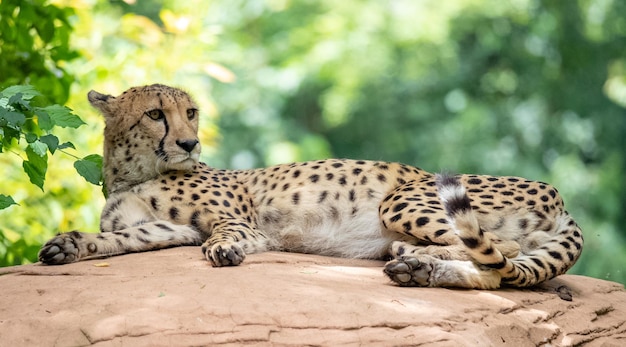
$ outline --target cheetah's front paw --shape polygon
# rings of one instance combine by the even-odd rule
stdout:
[[[219,267],[224,266],[235,266],[240,264],[245,258],[245,253],[242,247],[235,243],[222,243],[224,242],[210,245],[206,243],[202,246],[202,251],[206,258],[211,262],[213,266]]]
[[[385,265],[384,272],[391,280],[402,286],[421,287],[425,287],[429,286],[429,279],[434,266],[426,262],[422,262],[415,257],[405,256],[390,261]]]
[[[77,261],[79,258],[79,248],[77,244],[75,234],[78,232],[70,232],[68,233],[59,234],[43,245],[38,255],[38,259],[43,263],[50,265],[56,265],[65,264]]]

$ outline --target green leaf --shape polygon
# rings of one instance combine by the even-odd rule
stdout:
[[[72,110],[66,107],[58,105],[53,105],[37,109],[42,110],[46,112],[50,117],[55,125],[62,127],[66,127],[77,128],[86,123],[81,120],[78,116],[72,113]]]
[[[38,140],[35,141],[29,144],[29,148],[32,148],[33,151],[40,156],[45,156],[48,149],[48,148],[47,144],[42,142]]]
[[[36,141],[38,138],[36,134],[32,133],[27,133],[26,135],[25,133],[25,138],[28,143],[32,143]]]
[[[41,156],[38,154],[30,147],[26,147],[26,152],[28,160],[23,161],[23,168],[24,172],[26,172],[30,179],[30,182],[39,187],[43,192],[43,186],[47,169],[47,154]]]
[[[17,93],[9,98],[8,103],[10,105],[16,109],[21,110],[29,110],[31,109],[30,104],[27,100],[23,98],[23,94],[21,93]]]
[[[78,173],[82,176],[89,182],[95,185],[100,185],[102,181],[102,156],[95,154],[93,154],[75,162],[74,166]]]
[[[11,196],[0,194],[0,210],[4,209],[12,205],[16,205],[17,204],[13,199]]]
[[[12,146],[12,142],[14,139],[18,141],[19,141],[21,134],[18,130],[11,127],[3,127],[2,130],[2,146],[6,148],[8,148]]]
[[[25,100],[29,100],[36,96],[40,96],[41,95],[33,86],[29,85],[15,85],[7,88],[1,91],[2,97],[8,99],[19,93],[22,93],[21,99]]]
[[[53,154],[59,146],[59,140],[55,135],[49,134],[47,135],[41,136],[38,140],[45,144],[46,144],[52,155]]]
[[[61,150],[62,149],[69,148],[76,149],[76,147],[72,144],[74,143],[69,142],[65,142],[57,147],[57,149]]]
[[[26,122],[26,118],[25,115],[19,112],[11,111],[10,111],[4,108],[0,109],[0,120],[5,120],[12,128],[17,129],[21,126]]]
[[[45,131],[51,130],[54,125],[51,118],[50,117],[47,112],[42,109],[35,109],[35,113],[37,116],[37,121],[40,128],[41,129]]]

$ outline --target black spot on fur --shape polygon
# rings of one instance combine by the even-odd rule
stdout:
[[[169,213],[170,219],[174,220],[179,216],[179,212],[178,208],[174,207],[172,207],[171,209],[170,207]]]
[[[473,237],[460,237],[461,241],[463,242],[466,247],[473,249],[479,246],[479,241],[477,238]]]
[[[449,231],[446,229],[440,229],[436,231],[435,234],[436,237],[439,237],[443,235]]]
[[[166,231],[173,232],[174,230],[168,226],[164,224],[160,223],[156,223],[155,226],[161,229]]]
[[[542,260],[534,257],[529,258],[536,264],[540,267],[543,268],[545,268],[545,265]],[[537,273],[537,277],[539,277],[538,275]]]
[[[486,264],[481,264],[489,268],[494,269],[501,269],[505,267],[506,263],[506,261],[504,260],[496,263]]]
[[[339,184],[343,186],[345,186],[347,183],[346,176],[342,176],[339,180]]]
[[[469,183],[467,184],[478,185],[482,183],[482,180],[477,178],[472,178],[467,181]]]
[[[490,247],[486,249],[481,252],[484,255],[492,255],[494,252],[494,248],[492,247]]]
[[[528,226],[528,220],[524,218],[522,219],[520,219],[518,223],[520,229],[525,230]]]
[[[317,203],[318,201],[318,204],[323,202],[326,199],[328,195],[328,191],[322,191],[324,192],[320,193],[319,197]]]
[[[396,204],[393,209],[394,212],[398,212],[402,210],[408,206],[408,204],[404,202],[402,203]]]
[[[562,260],[562,256],[559,252],[553,251],[549,251],[548,254],[553,258],[558,260]]]
[[[419,227],[421,227],[429,223],[430,219],[427,217],[419,217],[416,221],[416,225]]]

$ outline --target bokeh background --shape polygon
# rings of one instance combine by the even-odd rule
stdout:
[[[433,171],[521,176],[554,184],[564,197],[568,209],[582,227],[586,240],[583,256],[570,272],[626,283],[626,173],[626,2],[615,0],[542,1],[534,0],[460,0],[456,1],[406,0],[136,0],[114,1],[87,0],[43,1],[0,0],[0,88],[23,83],[33,84],[52,101],[72,108],[88,124],[76,130],[61,129],[58,136],[77,145],[71,153],[79,157],[101,152],[103,125],[99,115],[87,105],[86,94],[90,89],[116,95],[130,87],[158,82],[181,87],[191,93],[202,107],[201,137],[204,161],[217,168],[250,168],[279,163],[336,157],[399,161]],[[0,193],[11,195],[20,204],[0,211],[0,266],[34,262],[40,245],[55,233],[77,229],[96,232],[104,199],[99,187],[91,185],[75,172],[72,157],[60,152],[51,157],[44,192],[28,182],[19,153],[0,153]]]

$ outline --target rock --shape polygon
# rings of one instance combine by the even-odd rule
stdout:
[[[123,346],[258,345],[329,345],[526,346],[622,346],[626,345],[626,292],[621,284],[575,275],[561,276],[534,289],[485,291],[432,288],[401,288],[390,283],[382,273],[383,262],[332,258],[310,255],[272,252],[248,256],[243,264],[237,267],[213,268],[205,261],[198,247],[181,247],[172,249],[87,261],[61,266],[26,265],[1,269],[0,346]]]

